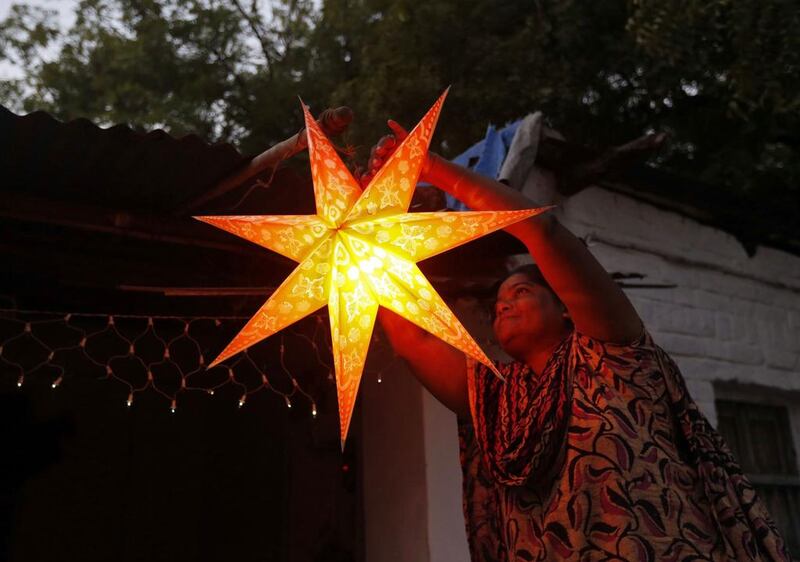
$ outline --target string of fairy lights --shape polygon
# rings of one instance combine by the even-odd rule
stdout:
[[[44,376],[54,390],[60,387],[70,375],[89,370],[98,371],[98,378],[114,381],[127,387],[126,407],[131,408],[141,393],[152,392],[164,398],[172,413],[176,413],[182,393],[197,392],[212,395],[229,386],[237,389],[239,409],[244,407],[250,397],[259,392],[271,392],[281,397],[288,409],[300,404],[308,408],[312,417],[317,418],[317,401],[287,366],[287,346],[315,362],[315,370],[332,385],[334,380],[329,332],[323,315],[314,316],[312,329],[291,328],[277,335],[277,358],[271,357],[258,345],[211,369],[207,368],[209,350],[218,351],[218,345],[228,337],[222,330],[238,329],[247,318],[236,316],[175,316],[52,312],[0,308],[0,371],[10,372],[20,388],[33,377]],[[378,383],[382,382],[382,368],[373,373]]]

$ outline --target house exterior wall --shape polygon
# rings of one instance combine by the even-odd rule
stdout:
[[[715,399],[732,397],[730,384],[758,386],[756,400],[787,405],[790,411],[796,450],[800,450],[800,365],[800,257],[763,247],[749,258],[739,242],[729,234],[633,198],[598,187],[589,188],[565,201],[554,201],[556,195],[546,177],[536,171],[522,191],[541,204],[557,202],[559,219],[576,235],[588,238],[589,249],[609,271],[640,273],[647,277],[632,283],[669,284],[675,288],[625,289],[655,341],[673,357],[685,376],[689,390],[711,422],[716,425]],[[386,465],[397,471],[395,458],[424,463],[422,473],[407,463],[402,485],[383,485],[379,493],[365,491],[367,560],[414,560],[426,562],[468,559],[460,501],[461,485],[455,416],[440,405],[400,365],[393,375],[404,379],[405,392],[364,392],[364,457],[365,488],[385,476]],[[490,332],[487,319],[474,302],[452,303],[463,323],[487,345]],[[392,544],[403,544],[408,533],[408,545],[418,545],[419,551],[402,557],[391,557]],[[390,428],[399,434],[377,433],[388,428],[374,418],[392,414],[404,417]],[[369,536],[387,532],[395,534],[387,544]],[[384,525],[389,520],[407,522],[408,527]],[[370,513],[380,513],[380,525],[370,521]],[[401,409],[396,403],[413,396]],[[387,512],[403,513],[399,518]]]
[[[647,277],[631,282],[673,284],[675,288],[653,289],[630,289],[626,291],[656,342],[667,351],[680,367],[692,394],[711,421],[716,424],[714,383],[756,384],[779,392],[800,390],[800,257],[768,248],[759,248],[753,257],[748,257],[740,243],[731,235],[682,216],[604,189],[592,187],[562,203],[561,220],[576,235],[588,238],[591,251],[609,271],[642,273]]]

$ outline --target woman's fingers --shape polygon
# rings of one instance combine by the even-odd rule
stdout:
[[[393,135],[386,135],[380,139],[374,149],[374,154],[377,156],[382,158],[391,154],[397,145],[397,141]]]
[[[396,139],[398,143],[403,141],[408,135],[408,133],[405,128],[395,121],[390,118],[387,122],[389,127],[393,132]]]
[[[353,120],[354,112],[348,106],[343,106],[336,108],[329,108],[323,111],[317,119],[323,131],[330,136],[337,136],[343,133],[348,127]]]
[[[388,120],[388,126],[392,130],[392,134],[383,136],[371,149],[366,171],[357,178],[363,189],[368,185],[371,180],[393,153],[397,147],[408,135],[407,131],[399,124],[393,120]]]

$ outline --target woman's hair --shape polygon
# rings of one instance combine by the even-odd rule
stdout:
[[[549,290],[557,298],[557,296],[544,277],[539,267],[534,264],[526,264],[517,267],[506,274],[497,284],[496,288],[498,291],[501,284],[514,275],[519,274],[523,274],[532,282],[542,286]]]
[[[564,310],[567,310],[564,304],[546,280],[538,266],[534,264],[526,264],[517,267],[509,272],[494,285],[492,293],[494,298],[491,308],[491,316],[493,322],[495,315],[495,305],[498,291],[501,285],[508,279],[514,275],[518,274],[522,274],[528,278],[528,280],[547,289]],[[570,326],[573,327],[572,319],[566,319]]]

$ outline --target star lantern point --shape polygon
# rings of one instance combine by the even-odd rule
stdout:
[[[297,261],[298,265],[211,364],[210,368],[328,305],[339,412],[341,443],[344,447],[378,309],[382,306],[400,315],[500,374],[415,264],[420,261],[542,212],[545,208],[505,211],[439,212],[407,212],[447,90],[445,91],[362,191],[304,103],[303,107],[316,209],[316,215],[238,216],[203,216],[195,218]]]

